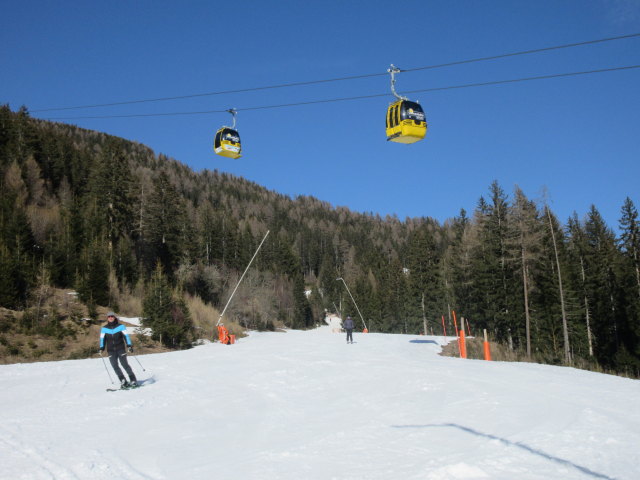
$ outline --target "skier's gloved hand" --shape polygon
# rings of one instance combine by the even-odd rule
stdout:
[[[133,348],[132,346],[128,346],[128,351],[129,353],[133,353]]]

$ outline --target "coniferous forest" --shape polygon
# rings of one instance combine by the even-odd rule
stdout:
[[[408,219],[351,212],[311,197],[290,198],[243,179],[215,171],[195,172],[177,161],[155,153],[144,145],[69,125],[32,119],[25,107],[13,113],[7,105],[0,108],[0,303],[2,318],[0,336],[10,328],[30,332],[60,329],[61,319],[38,307],[42,288],[73,289],[94,316],[99,306],[117,310],[118,291],[136,292],[141,298],[143,322],[170,348],[187,348],[198,336],[184,297],[193,296],[221,310],[267,230],[271,231],[226,315],[244,328],[309,328],[322,321],[327,310],[361,319],[340,278],[344,279],[370,331],[381,332],[442,334],[442,317],[448,323],[451,310],[468,320],[472,335],[487,330],[492,340],[535,361],[578,366],[640,376],[640,227],[637,210],[629,197],[621,206],[617,236],[594,206],[583,216],[560,219],[546,206],[530,199],[517,187],[507,192],[496,181],[480,196],[473,212],[464,212],[443,224],[428,217]]]

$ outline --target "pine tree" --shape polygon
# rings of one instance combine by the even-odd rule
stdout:
[[[471,226],[465,210],[461,209],[459,216],[454,217],[450,229],[449,239],[446,251],[443,258],[443,281],[445,285],[445,303],[449,305],[458,305],[463,308],[463,311],[467,312],[471,304],[470,291],[471,280],[470,265],[470,258],[467,238]]]
[[[91,303],[105,306],[110,305],[109,284],[109,271],[108,248],[96,238],[90,245],[86,246],[82,255],[83,261],[81,275],[78,281],[78,285],[77,289],[81,299],[86,303]]]
[[[516,255],[513,259],[516,276],[514,280],[519,279],[518,284],[522,284],[522,304],[524,312],[525,326],[526,351],[527,357],[531,358],[532,351],[531,346],[531,302],[529,297],[534,286],[532,279],[531,271],[535,269],[540,254],[541,230],[541,225],[538,218],[538,211],[534,202],[528,200],[520,188],[516,186],[514,202],[510,210],[511,221],[513,236],[507,240],[511,247],[510,250]]]
[[[147,269],[159,262],[164,266],[168,275],[172,278],[182,256],[185,247],[181,242],[183,238],[183,224],[188,221],[182,201],[176,189],[171,183],[167,174],[163,170],[154,181],[154,188],[149,198],[145,215],[143,235],[146,246],[145,251]]]
[[[305,285],[303,276],[300,272],[294,275],[292,283],[293,289],[294,309],[293,316],[294,328],[310,328],[314,324],[310,305],[305,294]]]
[[[585,325],[587,337],[588,355],[590,358],[594,356],[592,322],[591,318],[592,314],[587,288],[586,275],[586,257],[587,245],[586,234],[575,212],[568,222],[569,242],[568,246],[572,262],[577,268],[575,284],[579,285],[580,294],[582,298]]]
[[[517,304],[514,300],[517,296],[514,291],[513,268],[508,260],[511,255],[508,249],[509,228],[507,215],[509,207],[506,195],[496,181],[490,186],[491,204],[481,198],[475,213],[475,234],[468,238],[474,243],[471,247],[471,274],[473,278],[473,289],[469,317],[484,319],[489,329],[493,331],[498,341],[506,341],[512,347],[518,324],[513,317]]]
[[[567,316],[567,311],[565,301],[565,286],[562,279],[562,266],[560,262],[559,247],[560,240],[556,235],[556,223],[548,206],[545,206],[546,213],[549,222],[548,225],[551,236],[555,262],[558,288],[562,318],[563,345],[564,347],[564,360],[566,364],[571,364],[571,350],[569,338],[569,334]]]
[[[15,195],[6,193],[4,187],[0,191],[0,243],[5,249],[5,263],[8,267],[10,272],[9,293],[5,301],[9,301],[13,307],[22,307],[26,305],[29,290],[35,284],[36,266],[38,259],[35,253],[40,249],[36,243],[26,214],[21,204],[17,203]]]
[[[97,212],[102,220],[110,253],[116,247],[119,240],[132,232],[133,210],[132,212],[133,200],[132,194],[133,188],[132,175],[121,143],[110,139],[106,144],[97,165],[95,176],[92,183],[92,192],[96,197]]]
[[[592,206],[588,214],[585,224],[585,232],[587,241],[586,262],[586,286],[593,310],[593,327],[595,339],[595,351],[598,361],[608,367],[615,367],[615,356],[620,344],[619,308],[617,304],[616,293],[617,280],[615,272],[616,255],[615,238],[613,232],[607,227],[596,207]]]
[[[624,256],[628,261],[635,277],[635,282],[637,290],[637,300],[640,300],[640,224],[638,221],[638,212],[630,198],[627,197],[622,208],[622,217],[619,222],[621,231],[620,242],[620,246]]]
[[[14,274],[16,270],[16,267],[9,249],[5,246],[3,241],[0,238],[0,306],[11,309],[19,307],[21,303],[19,288],[16,284]]]
[[[152,330],[152,337],[167,346],[173,348],[188,346],[192,335],[193,325],[181,291],[173,292],[171,288],[167,277],[161,264],[158,263],[145,289],[145,295],[143,303],[143,325]]]
[[[441,300],[444,294],[444,286],[441,276],[441,254],[436,236],[439,235],[438,228],[434,222],[428,221],[420,226],[408,236],[405,258],[407,293],[407,302],[406,306],[407,324],[406,328],[407,332],[418,332],[425,329],[427,311],[431,316],[435,312],[441,312]]]
[[[618,352],[616,358],[616,367],[620,370],[635,372],[640,371],[640,225],[638,221],[638,213],[631,199],[627,197],[622,208],[622,216],[620,220],[620,227],[621,235],[619,241],[621,256],[619,267],[619,282],[620,288],[618,293],[624,313],[621,317],[621,338],[622,347]]]

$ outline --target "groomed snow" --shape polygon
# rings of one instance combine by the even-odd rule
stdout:
[[[133,359],[129,360],[141,379],[153,374],[156,382],[132,391],[105,392],[111,385],[101,359],[0,366],[0,478],[9,480],[118,479],[232,479],[236,480],[305,479],[493,479],[516,480],[640,479],[640,382],[563,367],[465,360],[437,356],[444,338],[355,333],[355,345],[346,344],[343,334],[332,334],[330,326],[307,332],[253,333],[233,345],[207,344],[186,351],[137,357],[147,372]]]

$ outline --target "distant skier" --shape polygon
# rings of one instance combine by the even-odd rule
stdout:
[[[353,335],[354,323],[351,317],[347,315],[347,318],[344,323],[344,327],[347,333],[347,343],[353,343]]]
[[[128,349],[129,353],[133,352],[131,340],[127,332],[125,325],[119,323],[117,318],[114,312],[108,312],[107,317],[108,323],[102,327],[100,335],[100,356],[106,347],[109,355],[109,359],[112,366],[121,383],[121,387],[125,388],[137,386],[137,380],[127,360],[126,350]],[[128,383],[118,364],[118,360],[122,365],[129,377],[130,381]]]

